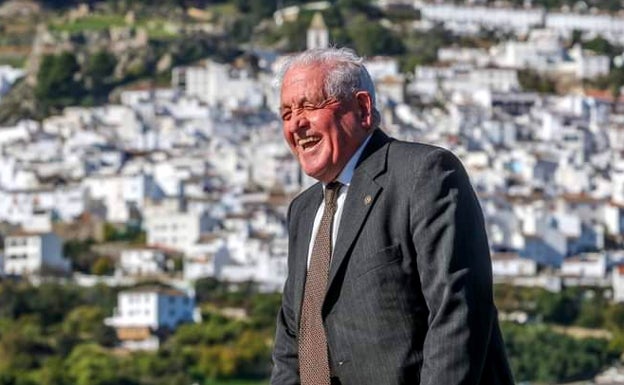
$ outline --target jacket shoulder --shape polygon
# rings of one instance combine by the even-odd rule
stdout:
[[[411,142],[400,140],[395,139],[389,143],[390,147],[390,152],[393,152],[399,155],[404,155],[409,154],[414,155],[428,156],[431,154],[436,153],[443,154],[449,156],[454,156],[452,152],[445,148],[436,145],[419,142]]]
[[[388,162],[395,167],[402,165],[415,171],[420,170],[424,171],[426,170],[431,171],[431,168],[435,168],[435,165],[444,165],[452,169],[464,169],[462,163],[456,155],[451,151],[445,148],[435,145],[418,142],[410,142],[399,140],[394,140],[389,143]]]

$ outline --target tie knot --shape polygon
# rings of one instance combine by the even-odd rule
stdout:
[[[325,191],[324,196],[326,205],[334,207],[335,206],[337,201],[338,193],[342,185],[340,182],[334,181],[329,183],[325,186]]]

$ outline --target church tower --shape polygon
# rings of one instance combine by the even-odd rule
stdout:
[[[320,48],[329,48],[329,32],[325,23],[322,15],[320,12],[316,12],[313,17],[311,24],[307,31],[307,49]]]

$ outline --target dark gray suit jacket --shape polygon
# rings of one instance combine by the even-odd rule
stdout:
[[[464,169],[455,156],[443,149],[427,145],[397,141],[376,130],[358,162],[347,195],[333,255],[323,313],[333,374],[345,385],[426,384],[430,385],[481,384],[513,384],[499,329],[492,293],[491,265],[481,209]],[[278,316],[271,385],[299,384],[297,346],[300,312],[307,266],[307,257],[314,217],[322,198],[322,186],[317,183],[293,200],[288,212],[289,246],[289,272],[283,295],[283,303]]]

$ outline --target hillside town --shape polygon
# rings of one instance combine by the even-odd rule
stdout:
[[[118,103],[92,107],[72,106],[39,122],[25,119],[0,128],[0,217],[4,246],[0,259],[0,276],[38,280],[56,276],[88,287],[100,282],[113,286],[148,280],[164,281],[174,288],[149,287],[119,292],[116,311],[106,319],[127,349],[158,349],[159,330],[174,329],[183,322],[200,322],[201,316],[194,308],[195,296],[192,283],[206,276],[233,283],[255,282],[266,292],[280,291],[286,276],[287,238],[285,217],[290,200],[315,181],[303,174],[284,143],[277,108],[279,93],[273,78],[285,54],[250,48],[247,56],[226,64],[209,59],[173,68],[169,87],[136,87],[121,91]],[[623,45],[624,18],[575,10],[553,13],[534,8],[496,8],[478,4],[460,5],[380,0],[379,7],[415,7],[422,17],[413,27],[425,31],[440,25],[461,35],[477,34],[482,28],[499,29],[524,39],[512,38],[487,48],[450,45],[438,49],[436,65],[417,65],[408,73],[400,72],[398,59],[388,56],[367,57],[366,65],[375,81],[383,130],[399,139],[430,143],[450,149],[463,161],[481,202],[490,242],[495,283],[544,288],[553,292],[573,286],[604,288],[613,302],[624,302],[624,98],[605,92],[589,91],[575,85],[609,74],[613,65],[624,65],[624,56],[614,59],[566,43],[576,31]],[[78,271],[63,251],[66,242],[92,240],[113,265],[104,275]],[[566,93],[551,94],[522,89],[519,75],[525,69],[570,83]],[[321,12],[321,1],[305,36],[309,48],[329,46],[333,42]],[[141,242],[105,243],[105,228],[145,233]],[[0,66],[0,99],[26,71],[9,66]],[[276,24],[296,16],[298,8],[287,7],[274,14]],[[250,66],[249,56],[255,58],[258,66]]]

